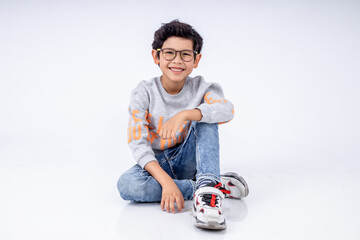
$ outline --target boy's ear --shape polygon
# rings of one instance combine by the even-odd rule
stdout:
[[[194,67],[192,68],[197,68],[200,60],[202,56],[201,54],[197,54],[195,60]]]
[[[157,65],[159,65],[160,61],[157,56],[158,55],[158,51],[157,51],[154,49],[152,49],[152,53],[151,53],[154,60],[154,63]]]

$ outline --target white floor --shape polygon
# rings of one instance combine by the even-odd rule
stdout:
[[[31,143],[1,143],[0,188],[0,239],[182,239],[359,239],[360,235],[359,225],[360,201],[359,187],[360,175],[351,170],[336,174],[333,170],[321,169],[304,169],[284,171],[284,167],[280,168],[275,166],[265,169],[270,173],[266,174],[254,166],[247,166],[232,164],[231,168],[240,172],[248,182],[250,189],[250,195],[244,200],[225,199],[224,210],[229,228],[221,232],[210,232],[194,228],[191,212],[191,201],[186,202],[186,211],[174,215],[161,211],[159,204],[135,204],[122,200],[117,193],[116,182],[119,174],[131,165],[131,161],[120,162],[119,156],[128,156],[127,150],[119,154],[116,142],[112,147],[99,141],[83,140],[80,144],[70,140],[67,142],[35,141]]]

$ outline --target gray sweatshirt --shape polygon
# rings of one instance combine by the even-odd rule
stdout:
[[[130,117],[128,127],[128,144],[137,163],[143,168],[151,161],[156,161],[155,154],[182,142],[183,142],[187,135],[191,121],[186,121],[182,127],[177,131],[175,140],[167,140],[161,139],[158,135],[163,124],[177,113],[184,110],[199,109],[203,116],[200,122],[211,123],[222,123],[230,121],[233,117],[234,113],[233,103],[225,99],[221,86],[216,83],[207,83],[201,75],[195,77],[187,77],[186,81],[181,91],[175,95],[168,94],[161,84],[160,77],[153,78],[147,81],[141,81],[136,88],[132,91],[129,109]]]

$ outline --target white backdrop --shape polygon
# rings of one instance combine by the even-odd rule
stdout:
[[[61,148],[61,143],[86,139],[98,140],[105,145],[112,145],[115,159],[109,160],[109,164],[133,164],[132,159],[120,159],[124,156],[131,158],[126,145],[127,108],[130,92],[140,80],[147,79],[162,74],[157,66],[153,64],[150,53],[153,34],[162,24],[177,18],[194,26],[204,38],[203,58],[199,67],[191,75],[202,75],[209,81],[217,81],[222,85],[227,98],[235,104],[236,117],[231,123],[222,126],[222,152],[224,163],[236,161],[259,168],[272,165],[293,167],[326,166],[333,170],[344,170],[344,165],[351,165],[346,171],[359,170],[360,116],[359,78],[360,6],[358,1],[184,1],[179,6],[179,2],[163,1],[80,1],[4,1],[0,2],[0,140],[2,153],[14,145],[53,144]],[[58,161],[50,157],[45,161]]]
[[[52,166],[59,169],[70,165],[78,167],[76,173],[92,165],[113,184],[105,190],[114,191],[118,175],[135,163],[127,146],[126,130],[128,121],[127,110],[131,90],[141,81],[162,74],[153,62],[150,54],[154,31],[164,23],[177,18],[192,25],[204,38],[203,56],[199,66],[191,75],[203,75],[207,81],[215,81],[221,83],[226,97],[235,104],[235,120],[221,126],[221,159],[223,170],[236,170],[246,175],[289,174],[297,172],[360,174],[360,99],[359,95],[360,83],[360,2],[348,0],[328,1],[198,1],[188,0],[180,1],[42,1],[20,1],[0,0],[0,166],[3,170],[21,166],[37,168]],[[6,189],[6,181],[10,176],[3,173],[1,187]]]

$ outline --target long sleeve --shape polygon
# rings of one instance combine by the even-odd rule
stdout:
[[[222,123],[227,122],[233,119],[234,113],[234,106],[230,101],[225,99],[222,89],[220,85],[216,83],[212,83],[206,92],[201,103],[197,108],[202,112],[203,117],[200,122],[213,123]]]
[[[155,155],[151,147],[151,144],[149,140],[149,122],[148,120],[149,96],[144,86],[141,82],[133,91],[130,100],[129,113],[128,138],[128,143],[132,153],[137,163],[138,163],[143,169],[148,162],[156,160]]]
[[[223,92],[219,84],[215,83],[207,83],[202,76],[197,76],[193,78],[188,77],[181,91],[175,95],[168,94],[162,85],[160,76],[146,81],[141,81],[131,94],[129,109],[128,142],[130,149],[135,160],[143,169],[148,162],[157,161],[155,155],[184,141],[188,133],[190,125],[188,121],[178,131],[175,139],[169,140],[161,139],[159,133],[163,125],[177,113],[181,111],[197,108],[200,110],[203,116],[200,122],[213,123],[222,123],[230,121],[233,117],[233,107],[232,103],[224,98]]]

